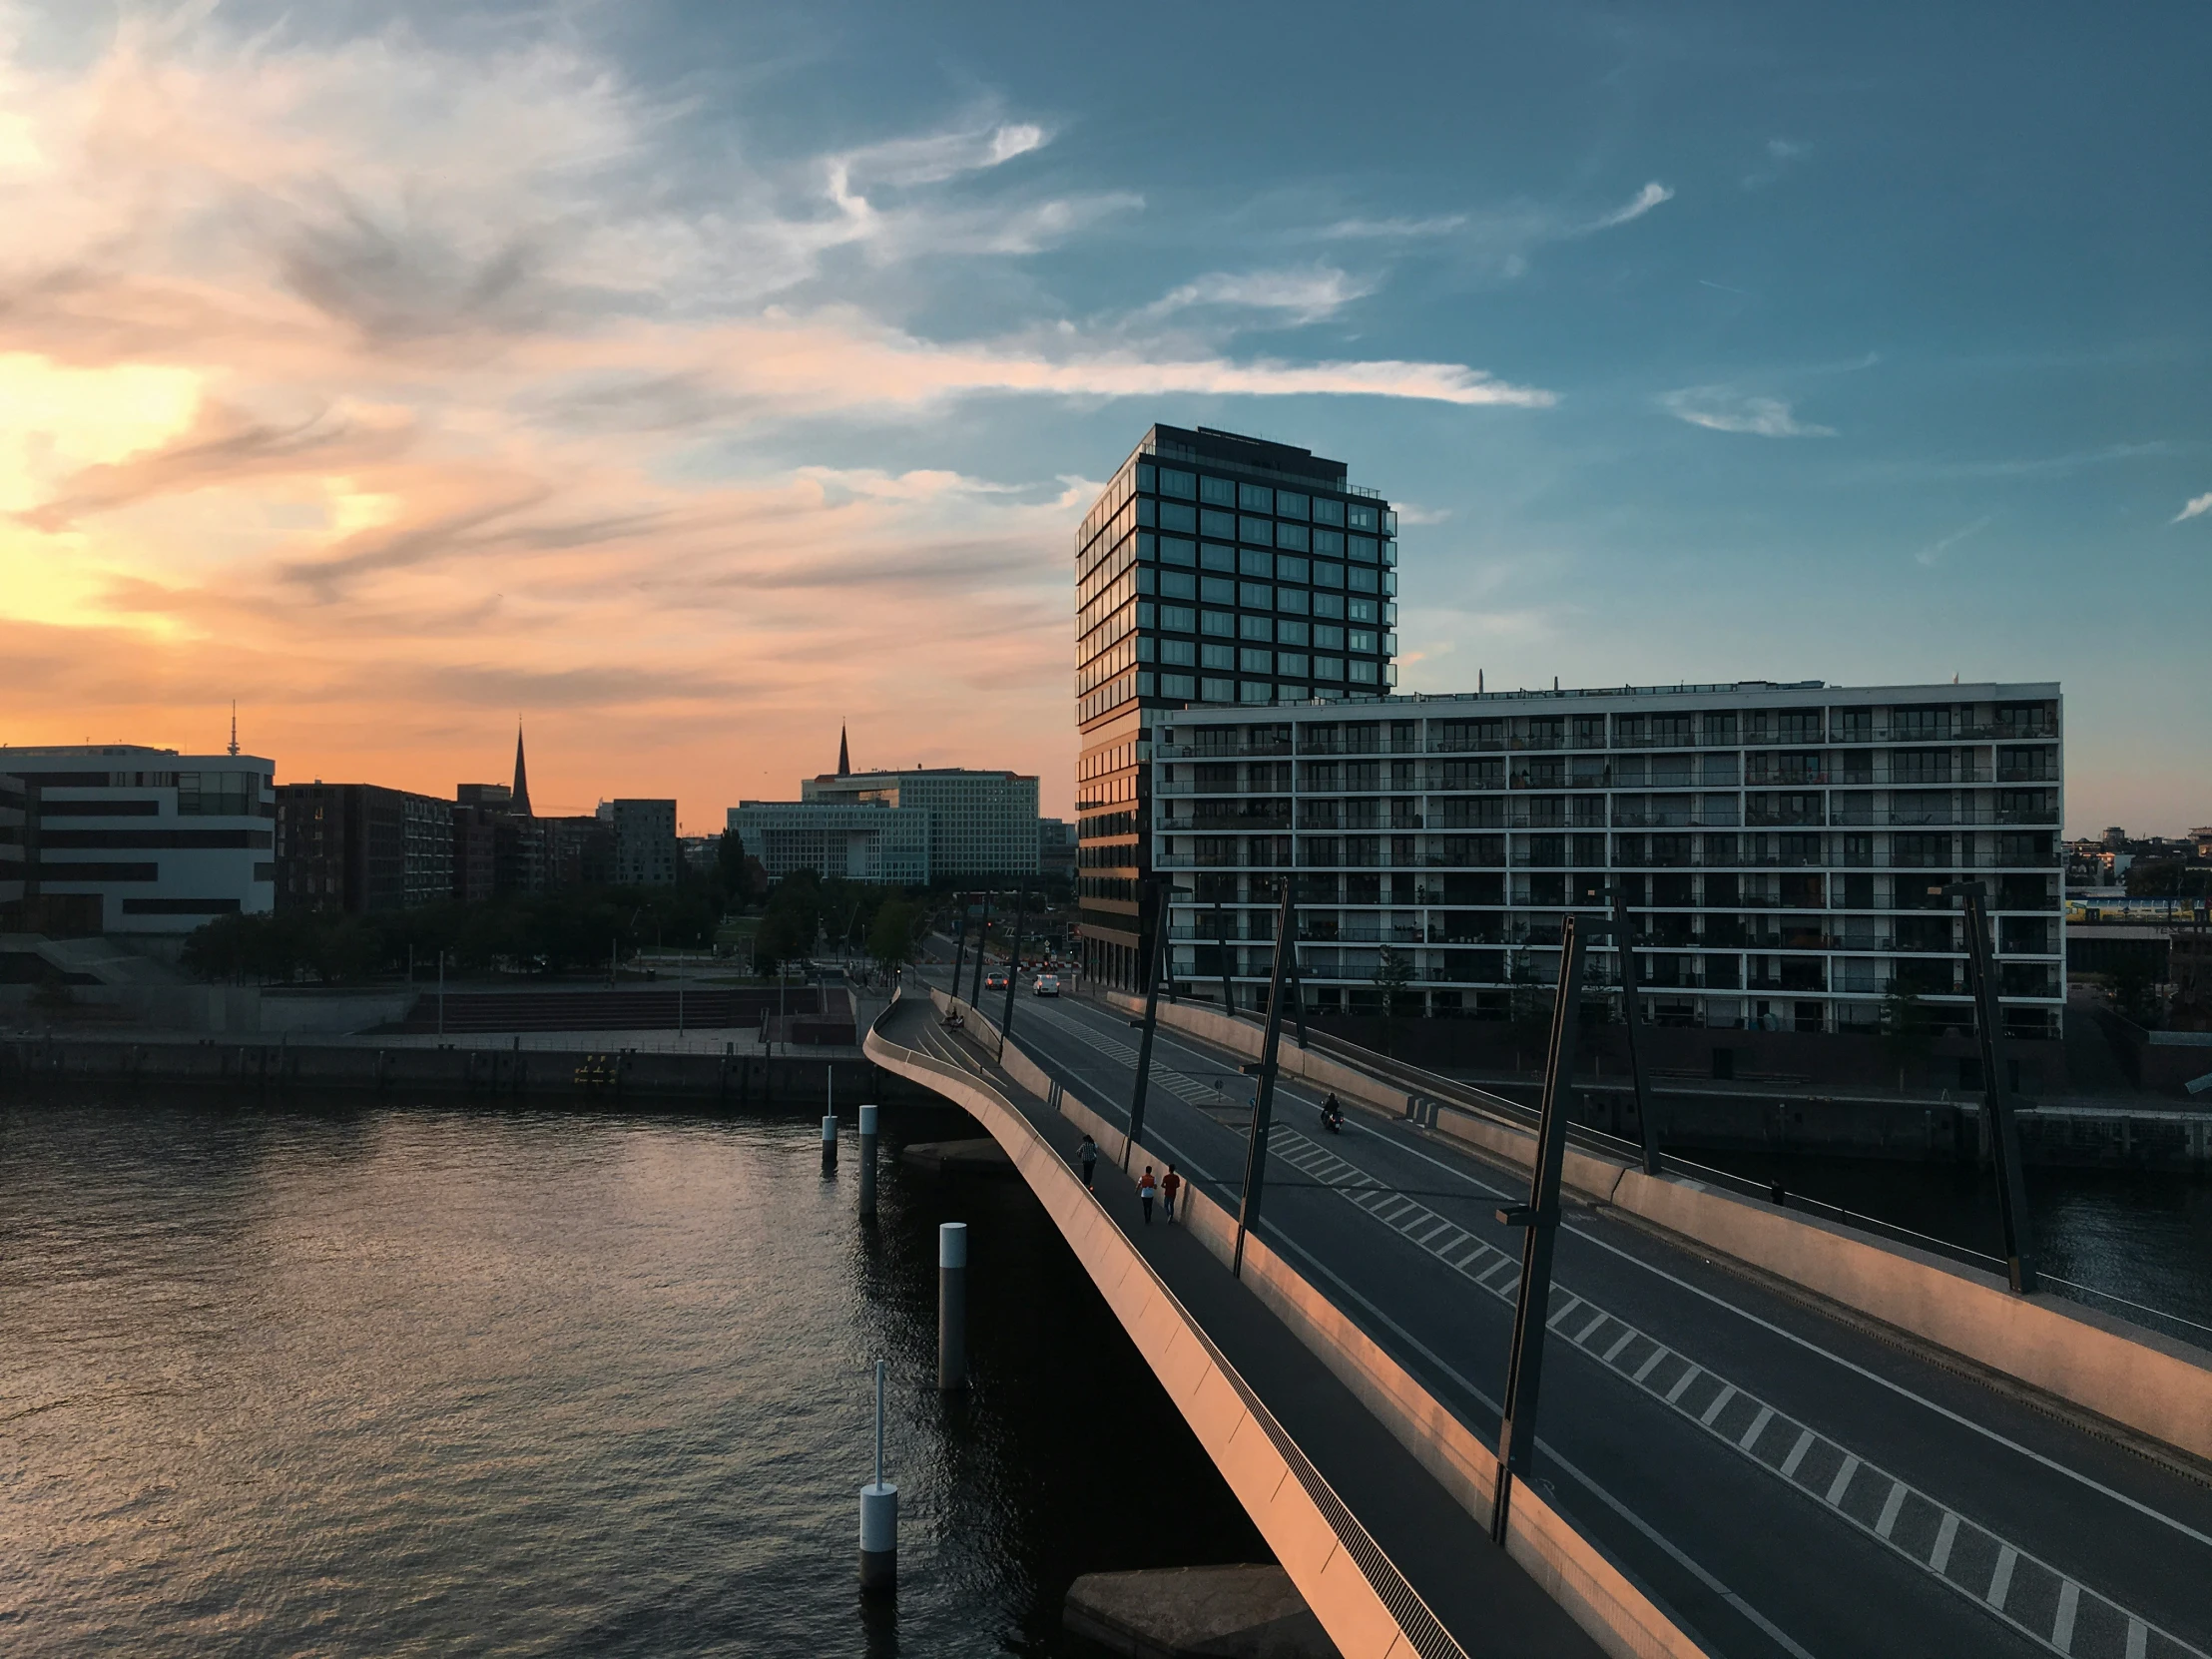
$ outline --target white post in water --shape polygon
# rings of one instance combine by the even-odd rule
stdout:
[[[837,1160],[837,1122],[834,1113],[825,1115],[822,1121],[822,1169],[826,1176],[834,1173]]]
[[[863,1220],[873,1221],[876,1207],[876,1153],[878,1126],[878,1106],[871,1104],[861,1104],[858,1108],[859,1184],[858,1213]]]
[[[860,1491],[860,1539],[859,1578],[862,1591],[893,1592],[896,1584],[897,1487],[883,1479],[884,1395],[885,1362],[878,1360],[875,1367],[874,1479]]]
[[[941,1390],[965,1388],[968,1378],[965,1332],[967,1249],[967,1226],[962,1222],[941,1223],[938,1231],[939,1253],[939,1343],[938,1385]]]

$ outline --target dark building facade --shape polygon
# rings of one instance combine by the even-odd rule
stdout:
[[[1396,515],[1378,492],[1351,483],[1347,465],[1297,447],[1212,429],[1154,425],[1116,473],[1076,533],[1077,882],[1085,973],[1111,986],[1134,986],[1147,933],[1141,894],[1152,875],[1149,827],[1155,713],[1198,704],[1267,705],[1383,696],[1396,684]]]
[[[392,911],[446,900],[454,891],[453,804],[437,799],[370,785],[316,783],[276,787],[277,908],[284,910],[340,910],[350,913]]]

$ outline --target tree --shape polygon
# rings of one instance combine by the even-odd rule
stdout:
[[[755,941],[756,959],[763,971],[773,972],[785,963],[806,958],[813,951],[821,923],[821,882],[812,870],[799,870],[781,880],[772,891]]]
[[[1393,1053],[1395,1020],[1401,1012],[1406,989],[1415,975],[1410,958],[1385,944],[1380,951],[1374,978],[1382,995],[1384,1019],[1384,1039],[1385,1053]]]
[[[901,966],[912,959],[915,934],[922,917],[916,905],[895,896],[879,903],[867,935],[867,948],[870,955],[886,970]]]

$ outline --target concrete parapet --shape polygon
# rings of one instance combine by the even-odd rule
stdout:
[[[1069,1588],[1063,1611],[1063,1626],[1104,1649],[1136,1659],[1337,1659],[1338,1652],[1282,1567],[1261,1564],[1085,1574]]]

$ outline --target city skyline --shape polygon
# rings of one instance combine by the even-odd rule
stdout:
[[[0,646],[17,666],[5,739],[20,746],[111,738],[215,752],[238,699],[244,740],[293,780],[358,777],[430,794],[503,773],[505,728],[526,716],[543,813],[626,795],[694,802],[695,824],[821,770],[844,719],[865,765],[1004,767],[1040,776],[1046,815],[1072,818],[1068,537],[1132,434],[1156,419],[1280,437],[1342,459],[1402,509],[1404,692],[1771,678],[1856,686],[2048,678],[2068,690],[2071,835],[2114,824],[2170,834],[2204,820],[2212,731],[2189,695],[2212,550],[2212,407],[2207,406],[2207,114],[2186,78],[2208,26],[2176,9],[2113,31],[2089,19],[1888,12],[1815,22],[1716,6],[1637,23],[1583,11],[1382,15],[1366,80],[1334,92],[1296,16],[1179,18],[1172,52],[1149,21],[829,7],[802,22],[668,5],[539,12],[333,7],[305,20],[250,3],[206,14],[0,9],[0,210],[34,231],[0,260]]]

